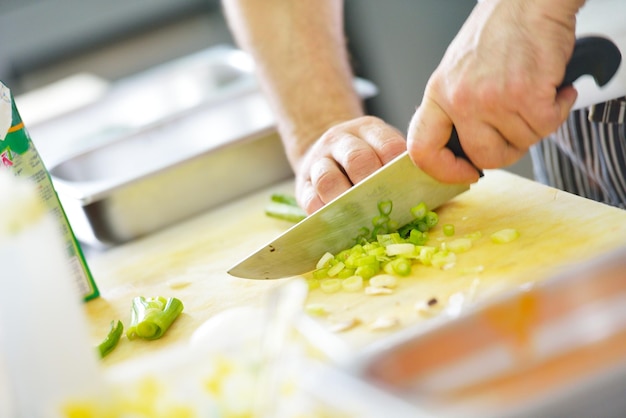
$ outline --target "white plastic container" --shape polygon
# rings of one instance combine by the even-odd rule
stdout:
[[[37,188],[32,182],[13,176],[7,171],[0,171],[0,188],[10,199],[0,199],[0,261],[1,268],[0,283],[0,397],[3,404],[1,412],[17,418],[61,418],[61,404],[77,397],[95,397],[102,393],[102,381],[96,350],[89,342],[86,317],[82,308],[82,298],[72,282],[72,273],[66,259],[66,248],[55,217],[41,201]]]

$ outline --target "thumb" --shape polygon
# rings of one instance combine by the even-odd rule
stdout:
[[[425,98],[410,121],[407,138],[407,146],[408,152],[413,162],[425,172],[439,181],[446,183],[472,183],[478,180],[479,174],[471,163],[462,158],[456,157],[454,153],[446,147],[451,135],[453,125],[451,120],[441,108],[432,100]]]
[[[576,89],[572,86],[568,86],[560,89],[557,93],[555,101],[555,105],[557,108],[558,114],[560,114],[560,123],[562,123],[566,120],[574,105],[577,99],[578,93]]]

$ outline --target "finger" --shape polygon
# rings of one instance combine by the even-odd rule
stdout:
[[[495,115],[494,121],[478,120],[463,126],[463,131],[459,133],[465,139],[464,146],[464,151],[473,164],[484,169],[500,168],[511,165],[520,159],[527,151],[529,147],[541,139],[538,133],[518,114],[501,113]]]
[[[557,127],[546,134],[546,135],[551,133],[555,131],[568,117],[573,108],[575,103],[577,99],[578,93],[576,89],[572,86],[569,86],[562,88],[558,91],[556,96],[555,105],[558,110],[560,117],[560,121]]]
[[[343,142],[332,149],[332,156],[343,170],[350,180],[351,184],[356,184],[381,167],[383,164],[374,149],[366,142],[358,138],[351,135],[346,135]]]
[[[475,166],[485,169],[501,168],[512,164],[519,160],[526,153],[527,148],[519,148],[511,141],[515,139],[519,140],[519,133],[511,129],[507,128],[510,132],[503,134],[495,127],[490,124],[482,123],[472,131],[472,136],[465,135],[466,140],[464,144],[464,151]],[[511,121],[511,124],[526,126],[524,122],[517,117],[515,123]],[[527,133],[535,137],[533,132],[526,127]],[[512,139],[510,135],[517,135]],[[524,138],[525,142],[529,138]]]
[[[312,164],[310,172],[311,183],[316,193],[324,204],[327,203],[347,190],[352,186],[351,181],[347,178],[345,173],[340,169],[336,162],[328,158],[321,158]]]
[[[452,130],[452,123],[446,114],[433,102],[426,97],[423,102],[412,117],[409,127],[407,139],[407,147],[409,154],[416,165],[437,180],[448,183],[470,183],[478,180],[479,174],[472,164],[466,160],[455,156],[446,146]]]
[[[296,198],[299,204],[308,215],[314,212],[323,207],[324,203],[319,197],[316,191],[311,182],[310,178],[306,180],[302,180],[298,181],[298,185],[296,188]]]
[[[385,164],[395,158],[406,150],[406,140],[399,130],[377,118],[373,117],[367,117],[372,119],[372,123],[366,124],[359,127],[359,136],[365,140],[373,149],[382,163]]]
[[[566,120],[577,99],[577,90],[572,86],[568,86],[558,90],[555,95],[554,90],[541,97],[534,99],[528,98],[529,101],[521,108],[521,115],[538,135],[542,139],[557,130],[560,125]],[[541,103],[547,103],[542,106]]]

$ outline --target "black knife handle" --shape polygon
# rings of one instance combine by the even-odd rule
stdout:
[[[607,84],[615,74],[620,65],[622,56],[618,47],[610,40],[606,38],[598,36],[588,36],[577,39],[572,56],[567,64],[565,76],[559,88],[571,85],[580,77],[584,75],[591,75],[594,79],[597,85],[601,87]]]
[[[572,56],[566,67],[566,72],[559,89],[571,85],[580,77],[584,75],[591,75],[599,86],[605,86],[615,74],[621,63],[621,54],[619,48],[610,40],[606,38],[597,36],[580,37],[576,41]],[[460,143],[457,132],[454,126],[448,141],[446,147],[452,151],[456,157],[465,159],[476,168],[482,178],[483,172],[474,165],[465,153]]]
[[[466,160],[476,169],[482,178],[484,174],[482,170],[475,166],[465,153],[461,145],[455,125],[454,127],[453,125],[451,134],[447,143],[446,147],[452,151],[455,156]]]

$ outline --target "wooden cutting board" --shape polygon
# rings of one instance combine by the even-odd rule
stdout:
[[[468,191],[438,209],[440,224],[453,223],[457,229],[453,238],[444,237],[440,225],[431,232],[431,244],[479,231],[483,235],[468,252],[459,254],[455,267],[445,270],[422,266],[415,268],[411,277],[399,279],[398,287],[390,295],[368,296],[364,292],[327,294],[318,289],[311,291],[307,303],[321,305],[328,313],[316,318],[322,326],[330,328],[355,319],[359,324],[336,335],[352,349],[358,350],[400,329],[445,315],[451,318],[466,308],[502,292],[545,279],[575,264],[626,245],[626,211],[578,197],[499,170],[487,171],[484,177]],[[235,263],[289,228],[293,224],[267,217],[263,210],[273,192],[293,193],[293,181],[288,181],[257,192],[164,231],[102,253],[90,253],[88,260],[102,297],[84,304],[95,345],[106,335],[111,320],[118,319],[128,325],[131,301],[134,296],[176,296],[185,303],[184,313],[161,340],[147,342],[122,340],[117,349],[102,361],[106,367],[186,342],[200,325],[217,313],[237,306],[264,306],[268,292],[290,279],[259,281],[231,277],[225,272]],[[522,236],[508,244],[494,244],[488,239],[491,232],[510,227],[518,229]],[[437,308],[425,315],[415,306],[431,298],[437,298]],[[383,330],[372,330],[371,324],[381,319],[395,325]]]

